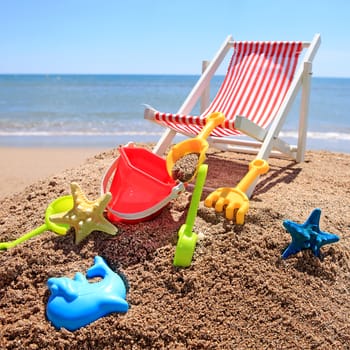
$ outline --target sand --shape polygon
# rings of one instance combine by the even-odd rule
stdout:
[[[250,202],[250,208],[242,227],[227,221],[212,209],[203,207],[203,200],[209,192],[204,190],[194,229],[200,236],[190,268],[177,268],[172,265],[179,226],[185,221],[191,193],[187,190],[174,200],[153,220],[137,224],[119,224],[119,234],[114,237],[95,231],[79,245],[74,245],[74,230],[69,230],[66,236],[58,236],[49,231],[17,247],[0,254],[0,349],[350,349],[350,339],[350,155],[324,152],[307,152],[305,163],[298,164],[287,160],[270,159],[270,172],[262,177]],[[124,314],[112,313],[74,332],[54,328],[44,314],[49,296],[47,278],[64,276],[73,277],[76,272],[86,273],[96,255],[104,256],[110,267],[125,275],[129,285],[127,296],[129,311]],[[108,150],[87,159],[80,165],[42,177],[23,188],[1,195],[0,222],[0,241],[13,239],[41,224],[47,204],[59,196],[69,193],[69,182],[77,181],[88,197],[93,199],[98,197],[102,174],[118,154],[118,150]],[[283,220],[289,219],[302,224],[316,206],[322,209],[320,229],[340,236],[339,242],[322,247],[320,260],[307,249],[285,260],[281,260],[280,255],[292,240],[282,225]],[[207,163],[209,167],[206,187],[235,186],[246,172],[252,156],[209,149]]]
[[[2,164],[0,174],[0,197],[23,190],[28,185],[40,179],[60,173],[67,169],[80,165],[87,158],[103,151],[101,148],[46,148],[0,147],[0,158]]]

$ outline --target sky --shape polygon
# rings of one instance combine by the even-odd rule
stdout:
[[[316,33],[320,33],[322,42],[314,62],[313,71],[314,76],[325,77],[350,77],[350,1],[345,0],[156,0],[0,0],[0,74],[18,73],[69,74],[200,74],[202,60],[210,60],[230,33],[237,40],[295,40],[310,41]]]

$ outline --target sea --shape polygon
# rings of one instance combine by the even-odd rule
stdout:
[[[198,79],[197,75],[64,75],[60,74],[38,75],[7,74],[0,76],[0,146],[17,147],[87,147],[112,148],[128,142],[157,142],[165,129],[143,118],[144,105],[148,104],[161,111],[168,112],[177,112]],[[312,77],[309,113],[307,150],[325,150],[336,152],[350,153],[350,78],[328,78]],[[299,95],[287,119],[281,136],[289,142],[296,143],[300,95]],[[223,80],[223,76],[213,76],[210,93],[213,97]],[[200,113],[198,104],[192,113]]]

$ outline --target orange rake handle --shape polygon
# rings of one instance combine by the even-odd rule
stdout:
[[[258,177],[259,176],[268,172],[269,168],[268,164],[265,160],[261,159],[256,159],[252,161],[251,161],[249,165],[249,170],[246,174],[241,180],[236,187],[240,190],[245,193],[253,183]]]

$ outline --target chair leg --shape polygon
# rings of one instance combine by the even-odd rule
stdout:
[[[307,133],[308,125],[308,119],[309,101],[311,81],[312,67],[312,62],[304,62],[304,71],[302,85],[302,91],[300,109],[299,123],[298,142],[296,161],[300,162],[304,161],[304,157],[306,146]]]
[[[170,145],[172,141],[176,135],[176,131],[175,131],[171,129],[167,129],[163,134],[160,139],[156,145],[153,149],[153,153],[158,154],[156,155],[162,156],[166,153],[167,149]]]

